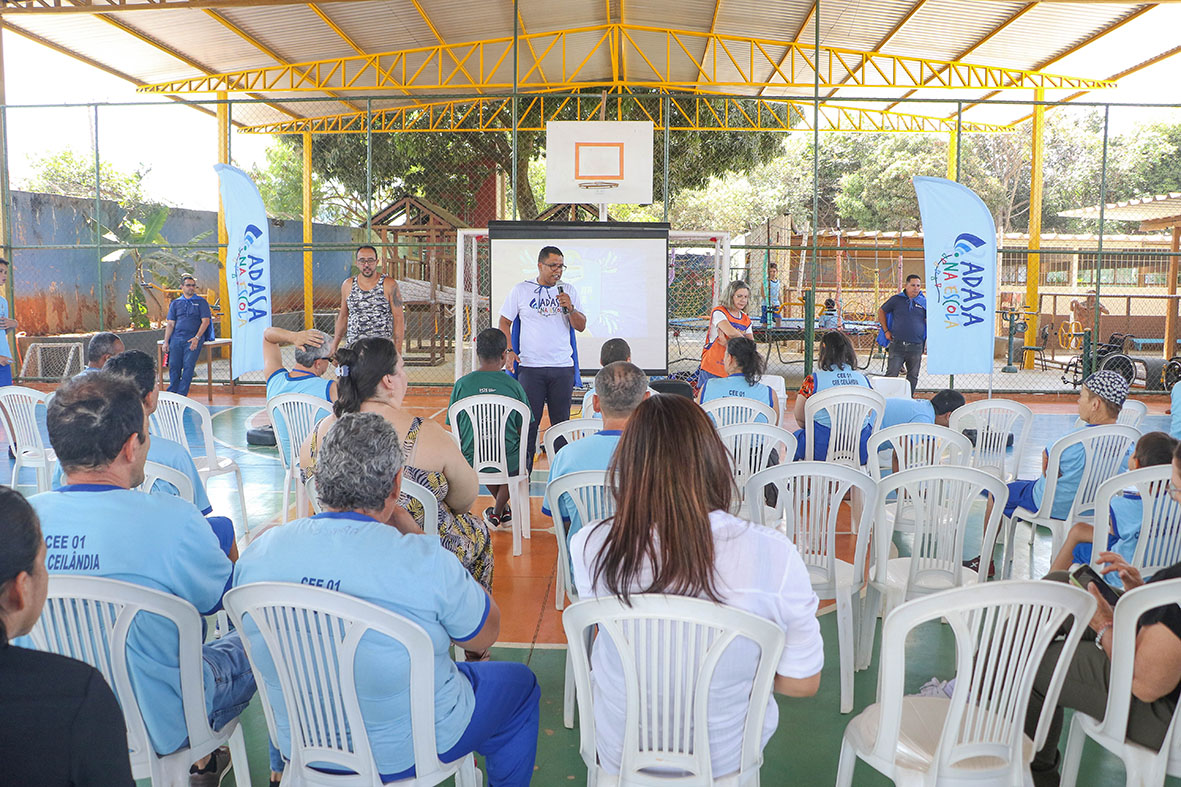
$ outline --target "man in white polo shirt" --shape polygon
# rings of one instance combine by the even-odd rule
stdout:
[[[565,267],[562,251],[555,246],[545,246],[539,253],[537,278],[518,283],[509,293],[500,312],[499,327],[508,340],[507,362],[528,395],[532,416],[528,438],[528,467],[531,472],[542,412],[547,407],[551,426],[569,419],[573,389],[577,378],[578,365],[575,331],[585,331],[587,318],[580,310],[581,303],[576,288],[560,280]]]

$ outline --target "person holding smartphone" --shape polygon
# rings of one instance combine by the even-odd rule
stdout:
[[[1160,750],[1181,694],[1181,603],[1173,603],[1148,611],[1140,620],[1135,646],[1131,704],[1128,721],[1128,739],[1154,750]],[[1095,718],[1104,718],[1109,685],[1114,607],[1104,596],[1098,581],[1089,581],[1086,589],[1096,598],[1097,609],[1068,668],[1044,747],[1034,756],[1031,768],[1034,784],[1040,787],[1058,784],[1059,743],[1065,707],[1081,711]],[[1036,678],[1026,718],[1026,733],[1031,736],[1035,733],[1046,691],[1064,641],[1060,639],[1051,644]],[[1126,589],[1130,590],[1145,584],[1138,570],[1115,551],[1100,552],[1096,562],[1103,566],[1099,574],[1117,573]],[[1181,503],[1181,451],[1180,447],[1173,455],[1169,493],[1175,502]],[[1181,578],[1181,562],[1155,573],[1150,581],[1155,582]],[[1069,582],[1067,572],[1051,572],[1045,579]]]

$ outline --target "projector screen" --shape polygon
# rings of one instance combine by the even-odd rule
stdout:
[[[491,304],[494,326],[499,322],[499,313],[510,289],[522,281],[535,280],[538,274],[538,255],[541,248],[550,244],[562,250],[566,267],[561,280],[577,289],[587,321],[586,331],[576,333],[580,370],[585,376],[598,372],[600,347],[608,338],[624,338],[632,349],[632,362],[654,376],[667,374],[668,358],[667,333],[668,225],[651,223],[605,223],[493,222],[488,226],[491,249]]]

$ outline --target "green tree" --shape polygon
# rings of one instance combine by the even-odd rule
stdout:
[[[82,154],[70,148],[61,151],[36,157],[30,155],[29,162],[34,170],[33,174],[16,185],[17,189],[67,196],[93,199],[95,195],[95,164],[92,154]],[[99,196],[103,199],[113,201],[125,210],[135,209],[149,202],[144,195],[143,181],[151,168],[141,164],[131,173],[117,170],[111,163],[99,160]]]

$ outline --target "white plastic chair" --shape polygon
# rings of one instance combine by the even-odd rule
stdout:
[[[448,420],[451,426],[451,433],[457,445],[461,445],[458,429],[458,419],[461,413],[470,422],[473,435],[473,466],[477,471],[478,483],[485,486],[507,484],[509,488],[512,511],[513,556],[520,555],[522,550],[521,538],[531,538],[529,483],[530,478],[527,468],[527,433],[532,414],[528,405],[509,397],[493,394],[482,394],[457,400],[448,409]],[[509,417],[514,413],[519,414],[521,427],[516,475],[509,474],[506,440]]]
[[[852,563],[837,557],[836,535],[838,510],[843,499],[855,492],[871,502],[875,496],[876,482],[858,470],[834,463],[802,461],[772,467],[754,474],[747,480],[747,500],[761,500],[766,486],[773,485],[778,493],[772,521],[767,522],[763,505],[752,506],[752,519],[756,524],[774,526],[781,523],[789,540],[794,543],[808,569],[813,589],[820,599],[836,599],[840,669],[840,713],[850,713],[854,703],[853,680],[857,643],[859,604],[853,603],[865,586],[866,564],[874,510],[872,506],[861,506]]]
[[[401,493],[408,498],[412,499],[422,506],[424,511],[423,532],[429,535],[438,535],[439,510],[438,499],[428,488],[417,482],[403,475],[401,486]]]
[[[1122,407],[1118,417],[1117,423],[1133,427],[1138,428],[1147,415],[1148,409],[1146,404],[1140,400],[1127,399]]]
[[[733,505],[736,515],[746,519],[750,518],[749,509],[752,504],[746,497],[746,481],[754,474],[768,467],[773,453],[777,454],[777,463],[782,464],[793,461],[798,444],[793,433],[775,425],[758,423],[746,423],[721,427],[717,431],[730,456],[734,478],[738,493]],[[762,497],[756,497],[752,505],[762,505]]]
[[[545,494],[548,508],[551,512],[558,549],[558,562],[555,605],[558,610],[562,610],[566,596],[574,603],[580,599],[570,574],[569,549],[565,526],[559,506],[563,497],[569,500],[574,506],[584,527],[614,514],[615,508],[615,496],[607,486],[607,475],[605,471],[576,471],[548,483]],[[566,728],[573,729],[575,708],[573,663],[567,650],[563,708],[563,723]]]
[[[899,785],[1033,785],[1029,767],[1035,752],[1043,746],[1065,674],[1082,633],[1097,604],[1087,592],[1059,582],[1007,581],[956,589],[911,601],[896,608],[885,621],[881,654],[877,701],[849,722],[844,733],[836,783],[840,787],[852,785],[856,759],[861,759]],[[908,636],[917,626],[946,618],[956,639],[957,680],[951,697],[904,696]],[[1048,648],[1062,624],[1073,618],[1074,624],[1059,655],[1032,741],[1023,732],[1034,679]]]
[[[416,787],[437,784],[454,774],[458,784],[476,787],[481,781],[471,753],[449,764],[439,760],[435,734],[435,660],[431,638],[419,624],[371,603],[335,591],[292,583],[264,582],[236,587],[225,594],[224,605],[242,636],[255,675],[270,737],[278,741],[274,707],[278,698],[269,695],[252,639],[246,635],[245,620],[258,629],[279,683],[291,733],[290,759],[283,777],[283,785],[382,785],[358,701],[354,671],[358,647],[367,633],[392,638],[405,648],[409,657],[409,696],[416,776],[391,783]],[[323,773],[309,766],[314,762],[324,762],[355,772],[355,777]]]
[[[249,769],[243,733],[237,718],[215,732],[208,723],[203,684],[201,618],[196,609],[182,598],[137,584],[99,577],[50,575],[47,603],[31,635],[36,648],[81,660],[100,671],[117,696],[124,715],[133,777],[137,779],[150,778],[154,787],[181,787],[188,784],[189,766],[228,742],[237,786],[249,785]],[[180,686],[189,746],[162,757],[154,751],[132,687],[127,660],[127,639],[137,615],[155,614],[173,622],[178,633]]]
[[[869,376],[870,386],[887,398],[896,398],[913,399],[912,392],[909,381],[903,377]]]
[[[777,419],[775,423],[782,426],[785,422],[788,397],[785,378],[781,375],[775,374],[765,374],[759,381],[767,385],[775,392],[777,399]]]
[[[1005,528],[1005,564],[1006,576],[1010,575],[1013,554],[1015,550],[1015,534],[1017,522],[1026,522],[1030,524],[1031,571],[1033,566],[1032,556],[1034,536],[1037,527],[1047,528],[1051,534],[1051,556],[1056,555],[1061,548],[1069,527],[1081,519],[1093,516],[1096,491],[1102,482],[1120,473],[1121,464],[1140,436],[1139,431],[1129,426],[1113,424],[1092,426],[1057,439],[1050,448],[1042,503],[1036,513],[1017,507]],[[1085,453],[1085,462],[1074,499],[1065,519],[1058,519],[1051,516],[1059,477],[1061,457],[1066,450],[1080,445]]]
[[[814,430],[816,414],[822,411],[827,412],[830,422],[830,434],[825,461],[842,464],[859,469],[863,467],[860,456],[860,435],[867,422],[871,424],[874,432],[879,429],[885,408],[885,399],[879,392],[861,386],[848,385],[834,387],[809,397],[805,404],[805,438],[806,442],[804,459],[810,461],[814,459]]]
[[[1115,608],[1108,698],[1104,718],[1100,721],[1078,710],[1074,713],[1063,759],[1061,784],[1065,787],[1074,787],[1085,741],[1089,737],[1120,758],[1125,766],[1128,787],[1162,787],[1167,776],[1181,777],[1181,712],[1175,710],[1162,747],[1158,752],[1125,739],[1132,694],[1132,684],[1138,619],[1146,612],[1157,607],[1176,603],[1181,596],[1181,578],[1146,584],[1123,594]]]
[[[777,665],[784,646],[784,632],[774,623],[744,611],[694,598],[659,595],[632,595],[629,607],[615,597],[586,600],[571,605],[562,615],[568,643],[586,642],[589,629],[598,626],[597,649],[610,644],[620,657],[626,695],[621,774],[610,773],[598,765],[589,648],[571,645],[580,719],[580,753],[588,769],[587,784],[669,785],[758,785],[762,758],[762,728]],[[737,772],[715,776],[712,771],[709,727],[710,685],[728,647],[738,639],[748,640],[759,652],[745,720],[740,766]],[[684,778],[653,774],[645,769],[672,769],[685,772]]]
[[[315,478],[313,474],[304,484],[305,494],[309,503],[312,514],[318,514],[323,512],[323,508],[320,504],[316,487]]]
[[[992,474],[974,468],[950,466],[929,466],[911,469],[888,476],[877,485],[876,518],[871,576],[865,595],[857,664],[860,669],[869,665],[876,620],[884,604],[886,613],[906,600],[984,581],[993,555],[1002,510],[1008,498],[1008,487]],[[980,572],[962,565],[968,520],[976,507],[984,505],[983,494],[994,497],[995,503],[982,529]],[[895,531],[887,526],[889,508],[908,509],[912,514],[913,548],[910,557],[889,557]],[[896,509],[893,522],[899,519]]]
[[[289,494],[293,485],[296,489],[297,517],[307,516],[307,503],[306,494],[297,480],[301,448],[309,435],[314,431],[320,420],[330,414],[332,405],[321,397],[297,393],[280,394],[267,400],[268,415],[274,427],[278,451],[284,470],[281,522],[288,521]],[[286,446],[279,436],[279,424],[282,424],[287,435]]]
[[[896,459],[899,471],[931,466],[946,465],[966,466],[970,460],[972,452],[971,442],[961,433],[934,424],[908,423],[887,428],[872,434],[868,441],[869,470],[872,477],[879,481],[883,477],[880,453],[884,448],[889,448],[889,467]],[[914,516],[908,504],[897,509],[892,505],[884,512],[887,519],[882,522],[898,532],[913,532]]]
[[[1022,456],[1031,432],[1033,419],[1032,411],[1025,405],[1014,401],[999,399],[988,399],[968,403],[952,412],[949,421],[949,428],[961,433],[968,429],[975,429],[977,435],[973,450],[970,466],[988,471],[1007,483],[1016,479],[1021,467]],[[1013,436],[1013,449],[1011,461],[1007,461],[1009,436]]]
[[[46,492],[51,488],[51,468],[56,459],[53,449],[47,445],[40,426],[45,423],[45,410],[49,396],[37,390],[21,386],[0,386],[0,413],[4,418],[10,448],[15,458],[10,486],[17,488],[20,470],[25,466],[35,469],[37,492]]]
[[[1120,474],[1103,482],[1095,493],[1095,511],[1109,512],[1110,501],[1124,490],[1134,486],[1140,496],[1142,505],[1141,526],[1131,562],[1145,578],[1157,571],[1181,562],[1181,505],[1173,502],[1168,492],[1171,479],[1171,464],[1152,466]],[[1099,553],[1107,550],[1109,528],[1104,526],[1109,520],[1107,515],[1096,516],[1097,527],[1093,528],[1092,564],[1096,566]]]
[[[603,429],[603,420],[588,417],[568,420],[552,426],[547,429],[543,436],[543,444],[551,465],[558,449],[555,442],[559,439],[564,438],[569,443],[596,433]]]
[[[777,423],[777,413],[771,407],[755,400],[741,397],[722,397],[703,403],[701,406],[714,423],[717,428],[738,424],[757,423],[760,417],[764,417],[766,423],[773,425]]]
[[[158,397],[158,407],[150,418],[151,431],[176,442],[189,449],[192,455],[192,445],[186,430],[186,413],[190,411],[197,416],[204,453],[200,456],[193,454],[193,459],[201,479],[206,485],[211,477],[230,473],[234,474],[243,518],[242,523],[248,539],[250,535],[248,515],[241,471],[237,463],[230,457],[218,457],[213,436],[212,418],[208,407],[188,397],[160,390]]]
[[[178,496],[191,503],[195,501],[195,491],[192,481],[187,475],[173,467],[150,461],[146,461],[144,470],[145,474],[145,481],[137,488],[149,494],[157,480],[167,482],[176,488]]]

